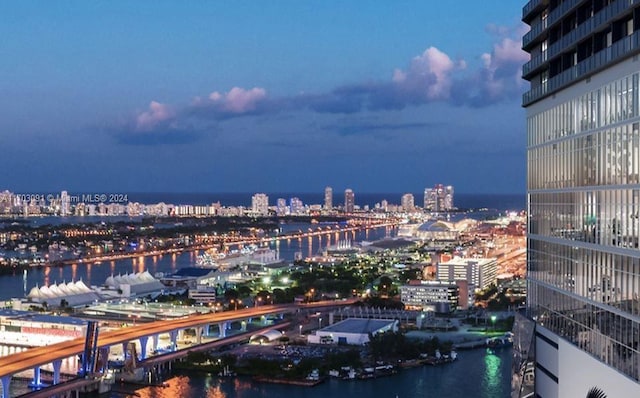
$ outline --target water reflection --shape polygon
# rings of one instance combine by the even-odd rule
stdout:
[[[495,355],[491,350],[487,349],[487,354],[485,357],[485,375],[484,380],[489,390],[495,389],[501,382],[501,360],[499,356]]]
[[[90,280],[91,280],[91,273],[93,265],[94,264],[89,263],[86,267],[86,271],[87,279]],[[75,276],[73,280],[77,280],[75,278]]]
[[[174,272],[179,268],[194,265],[196,253],[182,252],[147,258],[132,258],[113,260],[109,260],[108,265],[104,267],[97,263],[79,263],[63,267],[46,267],[29,269],[26,279],[26,293],[35,286],[51,285],[55,282],[78,280],[82,279],[87,285],[102,285],[109,276],[114,275],[149,270],[152,274]],[[299,253],[305,257],[309,254],[314,257],[326,247],[338,243],[345,234],[330,228],[322,238],[286,240],[282,242],[272,241],[270,246],[279,250],[279,257],[285,261],[293,261],[295,253]],[[0,277],[0,299],[9,299],[13,297],[23,297],[25,293],[24,280],[22,273]],[[382,228],[365,231],[357,232],[355,241],[364,240],[366,235],[371,240],[382,238],[388,231]],[[346,236],[354,236],[351,232]],[[296,226],[296,231],[301,226]]]
[[[219,398],[256,398],[295,397],[316,398],[339,397],[355,397],[386,398],[398,396],[404,398],[426,398],[430,397],[447,398],[472,397],[477,398],[508,397],[510,389],[510,368],[511,350],[506,349],[491,355],[484,350],[463,351],[455,363],[434,367],[423,367],[403,370],[393,377],[356,382],[349,382],[331,379],[313,388],[298,387],[260,383],[254,383],[248,378],[223,379],[210,375],[197,374],[176,376],[168,380],[169,388],[148,387],[137,391],[139,397],[157,398],[196,397]]]
[[[135,271],[133,272],[140,273],[145,271],[145,261],[146,257],[144,256],[139,256],[138,259],[137,263],[137,267],[133,270]]]

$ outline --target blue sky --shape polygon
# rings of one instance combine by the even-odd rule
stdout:
[[[525,190],[525,122],[519,99],[526,86],[519,78],[520,66],[528,57],[519,49],[522,32],[520,2],[496,0],[451,2],[431,1],[254,1],[205,2],[145,1],[0,2],[0,129],[0,188],[19,192],[68,191],[271,192],[313,192],[330,185],[339,191],[347,187],[363,192],[414,192],[437,183],[453,184],[460,193],[519,193]]]

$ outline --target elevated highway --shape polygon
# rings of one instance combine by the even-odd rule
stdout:
[[[266,305],[232,311],[195,315],[183,318],[146,323],[120,329],[100,332],[98,336],[97,347],[103,349],[119,344],[124,344],[136,340],[140,340],[144,359],[144,355],[147,339],[154,336],[156,341],[160,334],[169,333],[173,342],[175,342],[178,331],[193,328],[200,329],[208,325],[217,325],[222,326],[228,323],[270,315],[281,315],[294,313],[304,310],[314,310],[324,308],[345,306],[355,303],[357,298],[337,301],[327,301],[305,304]],[[62,359],[79,355],[84,352],[85,344],[85,338],[71,340],[46,346],[38,347],[22,352],[0,358],[0,379],[2,383],[2,398],[9,398],[9,384],[13,375],[23,371],[33,369],[39,371],[40,366],[52,363],[54,370],[53,385],[60,383],[60,368]],[[226,327],[220,327],[222,332]],[[220,337],[225,337],[223,332]]]

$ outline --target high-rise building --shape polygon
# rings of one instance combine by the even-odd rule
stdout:
[[[71,201],[67,191],[61,191],[60,200],[60,215],[64,217],[70,215],[71,213]]]
[[[290,204],[289,206],[291,215],[292,214],[304,214],[305,210],[303,202],[297,197],[294,197],[290,198]]]
[[[425,188],[424,193],[424,209],[427,210],[434,210],[436,207],[437,200],[437,196],[435,194],[435,190],[434,190],[430,188]]]
[[[288,212],[288,208],[286,204],[286,199],[284,198],[277,198],[276,212],[278,216],[283,216],[287,214]]]
[[[407,193],[401,196],[401,202],[402,210],[405,212],[412,212],[415,210],[414,195],[410,193]]]
[[[442,184],[437,184],[432,188],[425,188],[424,195],[424,209],[439,212],[454,210],[454,186],[445,186]]]
[[[331,187],[327,186],[324,191],[324,209],[329,210],[333,208],[333,191]]]
[[[445,211],[449,211],[453,209],[454,209],[454,190],[453,186],[448,185],[450,186],[445,186],[444,189],[442,201],[442,210]]]
[[[488,288],[497,281],[497,262],[496,258],[464,258],[456,257],[448,261],[437,263],[436,279],[442,281],[455,281],[462,280],[473,286],[473,289],[484,290]]]
[[[523,49],[531,54],[531,60],[523,66],[523,77],[531,83],[523,98],[527,121],[528,187],[528,287],[527,316],[536,323],[531,337],[534,357],[522,352],[515,364],[522,371],[514,390],[522,396],[575,398],[640,396],[640,252],[639,247],[640,221],[640,86],[640,0],[531,0],[523,7],[523,21],[531,27],[523,38]]]
[[[262,216],[267,216],[269,211],[268,206],[268,195],[261,193],[257,193],[252,196],[252,212],[257,215]]]
[[[350,213],[354,212],[355,204],[355,195],[352,189],[346,189],[345,192],[344,208],[344,212],[349,213]]]

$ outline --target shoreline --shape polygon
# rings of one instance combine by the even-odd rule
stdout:
[[[174,248],[159,249],[147,252],[125,253],[120,253],[112,255],[98,256],[88,256],[61,260],[41,262],[42,263],[33,262],[26,264],[14,264],[10,263],[2,267],[13,270],[19,270],[35,268],[62,267],[75,264],[91,264],[121,260],[133,258],[159,256],[212,249],[220,246],[221,242],[215,242]],[[299,239],[308,236],[324,235],[328,233],[339,233],[374,228],[374,229],[398,225],[390,222],[372,225],[351,226],[328,232],[324,231],[313,231],[309,233],[294,233],[258,238],[246,237],[237,241],[221,241],[225,246],[230,247],[238,245],[257,244],[261,244],[267,242],[295,239]]]
[[[325,381],[325,378],[321,378],[317,380],[301,380],[293,379],[275,378],[263,376],[256,376],[251,379],[256,382],[278,384],[292,385],[296,386],[311,387],[317,386]]]

